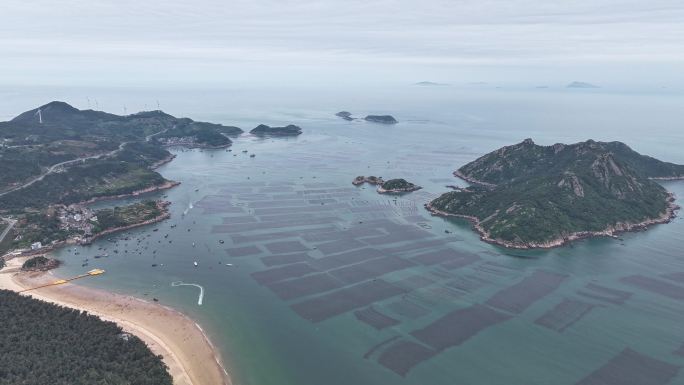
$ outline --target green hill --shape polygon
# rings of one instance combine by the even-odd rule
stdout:
[[[140,338],[123,332],[121,328],[112,322],[107,322],[87,313],[59,306],[4,290],[0,290],[0,318],[3,322],[0,338],[0,385],[21,384],[33,385],[42,384],[68,385],[107,384],[170,385],[173,381],[160,357],[154,355]]]
[[[468,217],[477,223],[476,227],[485,240],[507,246],[520,248],[557,246],[570,240],[595,235],[609,235],[654,223],[667,222],[673,214],[672,196],[651,178],[673,179],[684,177],[684,166],[664,162],[639,154],[621,142],[596,142],[591,140],[570,145],[538,146],[529,138],[521,143],[496,150],[458,169],[454,174],[474,184],[471,188],[446,193],[428,204],[428,208],[439,214]]]

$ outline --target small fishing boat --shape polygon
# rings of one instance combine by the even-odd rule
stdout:
[[[198,262],[196,261],[193,262],[193,263],[196,268],[198,266]]]

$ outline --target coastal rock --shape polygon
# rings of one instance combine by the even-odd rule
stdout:
[[[272,127],[264,124],[260,124],[260,125],[251,130],[250,133],[257,136],[296,136],[301,134],[302,132],[301,128],[295,125],[289,125],[282,127]]]
[[[394,116],[389,115],[368,115],[363,119],[370,122],[385,124],[395,124],[399,122],[393,117]]]
[[[364,176],[357,176],[352,182],[352,184],[356,185],[360,185],[364,183],[368,183],[374,185],[380,185],[384,183],[384,181],[381,177],[371,176],[366,177]]]

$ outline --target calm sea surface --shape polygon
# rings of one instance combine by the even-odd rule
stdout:
[[[305,133],[294,139],[257,139],[246,134],[236,139],[230,151],[173,150],[178,158],[158,170],[166,178],[182,182],[179,187],[150,196],[171,200],[172,219],[101,240],[90,246],[59,250],[56,256],[65,262],[56,274],[69,276],[98,266],[108,273],[80,283],[171,305],[197,319],[218,347],[237,385],[410,384],[567,385],[608,379],[605,384],[684,384],[684,277],[684,221],[680,218],[645,232],[626,234],[619,239],[594,239],[547,251],[509,251],[481,242],[466,222],[430,217],[422,205],[447,190],[446,185],[465,185],[450,174],[461,165],[493,149],[531,137],[539,144],[568,143],[587,139],[623,141],[642,153],[684,164],[684,131],[681,126],[683,95],[537,90],[507,90],[445,87],[342,90],[304,87],[296,89],[125,89],[0,88],[2,121],[50,100],[64,100],[80,108],[95,107],[116,113],[158,108],[176,116],[240,126],[246,131],[259,124],[299,124]],[[423,186],[423,190],[396,198],[378,195],[371,187],[355,187],[350,183],[356,175],[377,175],[387,178],[402,177]],[[401,123],[391,126],[337,119],[333,113],[345,109],[360,117],[370,113],[393,114]],[[205,291],[202,306],[198,305],[198,287],[170,285],[179,281],[201,285]],[[684,197],[684,182],[666,182],[666,188]],[[123,202],[102,202],[102,207]],[[94,259],[104,252],[110,257]]]

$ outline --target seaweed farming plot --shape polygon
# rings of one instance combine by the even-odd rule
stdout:
[[[443,267],[450,270],[456,269],[463,267],[480,260],[480,257],[474,254],[460,252],[453,249],[438,249],[440,250],[431,251],[417,255],[411,258],[414,262],[429,266],[439,264]]]
[[[391,283],[397,286],[407,289],[409,291],[419,289],[428,286],[432,284],[437,281],[422,275],[415,274],[403,278],[399,280]]]
[[[302,252],[307,251],[310,249],[299,241],[294,240],[292,241],[282,241],[265,244],[264,247],[270,252],[276,254],[281,254],[297,252]]]
[[[652,278],[639,275],[632,275],[634,276],[625,277],[620,279],[621,282],[647,291],[671,298],[677,300],[684,300],[684,287],[678,286],[667,282]]]
[[[679,348],[674,351],[673,350],[673,354],[684,357],[684,343],[681,344]]]
[[[239,257],[250,256],[262,253],[262,250],[257,246],[244,246],[246,247],[241,247],[229,248],[225,249],[227,254],[232,257]]]
[[[631,299],[633,293],[621,290],[610,288],[592,283],[590,283],[585,286],[584,290],[577,291],[577,295],[591,299],[605,302],[616,305],[623,305],[630,297]]]
[[[427,326],[421,329],[410,332],[415,338],[437,350],[442,350],[459,345],[487,328],[511,318],[511,316],[479,304],[476,304],[469,307],[453,311]]]
[[[232,205],[230,196],[214,195],[208,195],[203,198],[194,204],[194,206],[203,209],[203,214],[222,213],[244,213],[245,211],[242,207],[234,206]]]
[[[564,299],[561,303],[557,304],[554,308],[548,311],[535,321],[536,324],[561,333],[578,321],[592,310],[596,306],[591,304],[569,299]]]
[[[387,305],[387,308],[396,314],[402,317],[409,319],[416,319],[426,315],[430,313],[429,309],[418,304],[414,302],[407,298],[403,298],[403,299],[393,302]]]
[[[382,313],[376,309],[372,306],[354,312],[355,317],[360,321],[365,323],[369,325],[378,330],[381,330],[388,327],[396,325],[400,323],[398,320],[388,316]]]
[[[416,365],[435,356],[438,352],[425,346],[412,341],[400,341],[391,345],[390,347],[383,351],[378,360],[381,365],[403,377]]]
[[[462,291],[466,293],[470,293],[490,283],[490,282],[476,276],[472,276],[461,276],[457,277],[453,280],[447,283],[447,286]]]
[[[568,276],[540,270],[536,270],[531,276],[527,277],[520,282],[510,287],[503,289],[498,292],[487,301],[487,305],[516,314],[521,313],[538,300],[555,291]]]
[[[284,229],[273,229],[276,231],[263,233],[244,235],[246,234],[231,234],[230,237],[233,243],[236,244],[268,241],[285,239],[288,238],[296,238],[308,234],[316,234],[320,232],[326,233],[335,231],[337,227],[331,224],[331,225],[320,226],[313,228],[309,228],[305,230],[299,230],[295,231]]]
[[[341,288],[344,284],[337,279],[326,273],[314,274],[302,277],[274,283],[266,284],[279,298],[285,300],[290,300],[312,295],[320,294],[335,289]]]
[[[285,280],[287,279],[300,277],[312,273],[317,272],[317,270],[305,263],[295,263],[297,264],[292,264],[265,270],[255,272],[250,275],[259,283],[263,285]]]
[[[212,226],[212,233],[240,233],[249,231],[266,230],[270,230],[284,228],[288,228],[296,226],[313,226],[317,225],[334,224],[340,220],[336,217],[318,217],[318,218],[294,220],[286,220],[275,222],[262,222],[238,224],[225,224]]]
[[[300,262],[309,262],[314,260],[306,253],[293,253],[291,254],[279,254],[266,256],[261,258],[263,264],[268,267],[280,265],[290,264]]]
[[[678,374],[680,367],[639,353],[627,348],[603,366],[575,384],[578,385],[666,385]]]
[[[328,272],[340,280],[349,284],[359,282],[373,278],[392,272],[408,268],[415,265],[411,262],[395,256],[386,256],[334,270]]]
[[[684,284],[684,272],[677,272],[673,273],[670,273],[661,275],[661,277],[677,282],[682,283]]]
[[[350,250],[355,249],[366,247],[365,244],[353,238],[348,239],[342,239],[325,243],[319,244],[317,245],[317,249],[326,255],[338,253]]]
[[[349,265],[384,256],[385,254],[376,249],[369,248],[365,248],[352,251],[319,258],[315,260],[312,264],[321,270],[327,270]]]
[[[292,309],[303,318],[313,322],[320,322],[329,318],[369,305],[373,303],[405,293],[404,290],[385,281],[381,280],[374,280],[349,287],[291,305]]]

